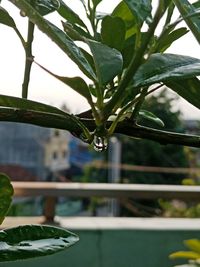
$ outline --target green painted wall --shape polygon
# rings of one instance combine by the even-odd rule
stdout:
[[[137,230],[131,229],[133,230],[80,230],[75,232],[81,237],[79,243],[67,251],[56,254],[55,255],[37,259],[11,263],[0,263],[0,267],[81,267],[169,267],[182,262],[178,261],[172,261],[168,259],[168,255],[172,252],[178,250],[183,249],[182,241],[185,239],[196,238],[200,238],[200,231],[194,230]]]

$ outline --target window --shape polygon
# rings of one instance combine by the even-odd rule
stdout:
[[[55,161],[58,157],[58,155],[57,151],[54,151],[52,155],[52,157]]]
[[[67,158],[67,151],[65,149],[62,153],[63,158]]]
[[[57,137],[61,134],[60,133],[58,129],[57,128],[54,132],[54,136]]]

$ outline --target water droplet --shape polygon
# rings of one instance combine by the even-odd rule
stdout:
[[[98,136],[95,135],[94,138],[93,143],[94,149],[98,152],[102,152],[106,150],[108,145],[108,141],[106,137]]]
[[[26,13],[25,12],[21,10],[20,13],[20,14],[22,17],[26,17]]]

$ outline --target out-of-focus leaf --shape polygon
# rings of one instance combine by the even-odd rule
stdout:
[[[156,52],[162,52],[162,53],[169,48],[172,44],[174,42],[183,36],[188,33],[188,29],[184,27],[177,29],[171,32],[171,33],[164,36],[159,41],[157,45]]]
[[[142,118],[150,121],[153,122],[162,127],[164,127],[164,122],[154,114],[148,111],[144,110],[140,110],[139,113],[139,119],[141,119]]]
[[[181,258],[187,259],[191,259],[195,260],[200,258],[200,254],[197,253],[192,251],[180,251],[170,254],[170,258],[172,259]]]
[[[182,17],[185,21],[188,26],[196,39],[199,43],[200,45],[200,26],[199,13],[199,9],[195,7],[195,5],[190,4],[188,0],[173,0],[173,1],[178,9]],[[197,14],[195,17],[195,13]],[[191,16],[189,15],[194,14]]]
[[[195,76],[195,78],[179,80],[175,81],[171,81],[165,82],[165,85],[174,91],[194,106],[200,109],[200,82]]]
[[[200,254],[200,240],[196,239],[188,239],[190,240],[185,240],[184,242],[185,246],[186,246],[191,250],[196,252]]]
[[[0,23],[13,28],[16,28],[16,25],[13,19],[9,14],[4,8],[0,6]]]
[[[148,86],[155,83],[172,81],[173,80],[179,80],[194,77],[200,74],[200,60],[192,57],[185,56],[173,54],[162,54],[158,53],[150,56],[148,60],[142,65],[140,67],[134,77],[134,87]]]
[[[123,61],[122,56],[120,52],[96,41],[88,40],[88,44],[92,53],[95,65],[96,71],[98,78],[98,80],[101,86],[105,85],[111,81],[112,81],[114,77],[121,73],[123,64]]]
[[[77,24],[86,29],[87,29],[87,27],[80,17],[79,16],[78,14],[77,14],[68,6],[61,0],[60,1],[60,6],[58,10],[58,13],[65,19],[73,25],[73,24]]]
[[[14,261],[18,260],[44,256],[50,255],[66,249],[75,244],[79,240],[78,236],[66,230],[57,227],[41,225],[25,225],[20,227],[11,228],[0,231],[0,245],[1,249],[0,258],[0,262],[9,261]]]
[[[37,63],[35,63],[39,66],[44,70],[54,77],[62,82],[68,86],[69,86],[78,93],[84,97],[89,100],[91,100],[91,97],[89,89],[85,81],[80,77],[74,77],[72,78],[60,76],[55,74],[44,67]]]
[[[122,50],[124,45],[125,39],[126,29],[124,21],[121,18],[117,17],[106,16],[102,21],[102,25],[101,32],[102,42],[112,48],[114,48],[120,51]]]
[[[123,1],[127,4],[134,16],[140,24],[141,24],[148,19],[151,18],[152,4],[151,5],[152,0],[144,0],[140,1],[136,0],[125,0]]]
[[[10,206],[12,200],[12,196],[14,192],[13,188],[10,182],[10,180],[8,176],[2,173],[0,173],[0,223],[1,225],[7,213]],[[0,243],[1,245],[1,241]]]

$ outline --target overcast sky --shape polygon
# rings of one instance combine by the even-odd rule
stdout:
[[[21,85],[23,77],[24,59],[24,52],[18,39],[12,29],[3,25],[0,25],[0,34],[1,38],[0,45],[0,94],[6,94],[16,96],[21,96]],[[31,82],[29,92],[29,98],[34,100],[59,106],[65,102],[73,112],[81,111],[87,108],[87,104],[86,101],[72,90],[61,83],[34,65],[31,77]],[[59,75],[70,76],[80,75],[80,72],[76,65],[68,59],[66,55],[61,51],[43,34],[36,30],[35,35],[35,41],[33,49],[33,53],[37,61]],[[192,56],[200,58],[200,52],[198,44],[191,35],[187,35],[169,49],[168,52]],[[3,1],[3,5],[16,19],[16,23],[25,37],[26,35],[26,18],[19,17],[19,11],[8,1]],[[189,104],[182,100],[179,104],[186,118],[200,118],[200,111],[193,107]],[[111,12],[113,6],[120,2],[117,0],[104,0],[100,6],[101,11]],[[70,7],[80,11],[80,0],[69,0],[65,2],[70,3]],[[56,14],[49,15],[49,19],[56,20]]]

